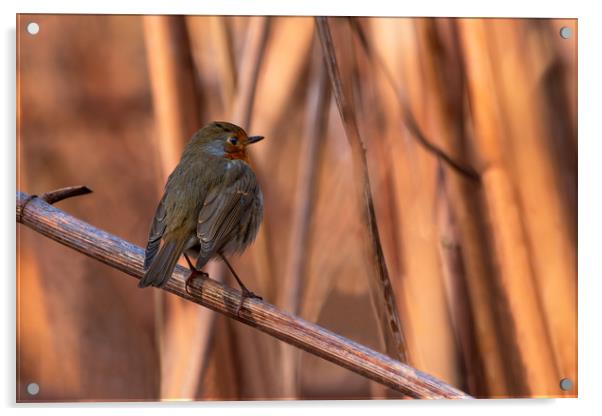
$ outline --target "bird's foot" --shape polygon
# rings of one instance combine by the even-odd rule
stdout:
[[[245,299],[250,298],[258,299],[259,300],[263,300],[263,298],[250,291],[245,287],[244,288],[243,286],[242,291],[241,299],[236,311],[236,316],[239,317],[240,312],[244,303]]]
[[[188,294],[192,296],[192,294],[189,289],[189,288],[194,280],[200,277],[203,279],[205,279],[209,277],[208,273],[193,268],[188,278],[186,279],[185,284],[185,289]]]

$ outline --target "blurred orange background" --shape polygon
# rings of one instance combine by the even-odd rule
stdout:
[[[575,397],[577,393],[577,268],[576,264],[577,182],[577,20],[549,19],[354,18],[367,35],[370,60],[346,18],[330,18],[334,47],[366,148],[379,229],[409,351],[409,364],[477,397]],[[230,120],[267,139],[250,151],[265,197],[265,216],[258,242],[233,262],[249,287],[272,304],[377,350],[384,351],[370,297],[359,206],[354,191],[351,152],[322,59],[322,52],[312,17],[53,15],[19,15],[17,22],[17,189],[34,195],[65,186],[87,184],[95,193],[61,202],[59,208],[138,245],[145,246],[149,226],[166,177],[176,164],[183,146],[196,129],[213,120]],[[138,290],[135,280],[18,225],[17,342],[17,401],[223,400],[396,398],[401,396],[354,373],[281,343],[267,335],[157,290]],[[418,142],[403,121],[402,93],[424,135],[447,155],[480,173],[480,183],[462,176]],[[230,282],[219,265],[209,266],[212,277]],[[563,378],[572,379],[573,389],[563,393],[558,383]],[[40,33],[31,36],[25,29],[29,22],[38,22]],[[39,395],[27,394],[28,383],[40,385]],[[559,37],[561,27],[573,29],[569,40]]]

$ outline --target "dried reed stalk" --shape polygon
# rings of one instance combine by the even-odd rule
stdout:
[[[256,99],[256,110],[252,122],[253,126],[260,131],[273,136],[275,140],[279,140],[278,135],[282,134],[282,127],[289,125],[281,120],[290,120],[291,105],[294,105],[295,92],[300,85],[305,86],[308,81],[303,78],[311,56],[310,52],[313,44],[314,26],[313,17],[277,17],[272,19],[269,36],[264,57],[259,75]],[[254,155],[260,165],[264,166],[273,161],[270,157],[275,148],[268,146],[255,149]],[[293,133],[286,130],[287,136]]]
[[[238,72],[237,89],[231,113],[232,121],[248,129],[250,128],[252,111],[260,69],[268,38],[269,17],[252,17],[246,32],[243,54]],[[269,288],[273,287],[271,278],[272,274],[270,260],[269,238],[267,232],[269,226],[265,218],[258,234],[252,250],[252,256],[257,277],[262,280],[258,282],[263,294],[267,297],[272,297],[272,293],[266,293]],[[260,166],[252,164],[260,181],[262,176]]]
[[[436,144],[424,134],[412,112],[410,102],[404,92],[396,84],[392,74],[384,63],[383,59],[378,55],[373,54],[372,49],[369,44],[364,30],[356,19],[350,18],[349,21],[352,27],[369,59],[373,61],[384,73],[387,80],[396,91],[403,120],[406,126],[413,136],[422,147],[439,158],[442,162],[456,172],[473,180],[478,181],[480,176],[471,166],[461,163],[450,156]]]
[[[454,277],[465,279],[465,283],[456,283],[467,288],[467,296],[474,319],[474,330],[458,327],[458,334],[474,331],[477,353],[483,366],[478,370],[483,373],[483,379],[476,394],[503,397],[511,394],[508,367],[503,354],[503,337],[498,333],[495,310],[496,296],[489,279],[483,276],[493,276],[495,271],[491,262],[488,236],[487,217],[481,201],[481,188],[477,181],[469,181],[459,175],[445,175],[445,185],[458,234],[461,259],[453,258],[453,253],[447,253],[447,267],[462,267],[463,275]],[[426,68],[425,79],[435,97],[431,102],[429,109],[435,120],[440,126],[439,131],[447,152],[462,164],[470,160],[471,146],[467,134],[469,127],[464,124],[466,116],[464,112],[465,92],[462,86],[465,75],[462,63],[462,51],[456,34],[455,39],[448,49],[441,49],[443,45],[433,45],[433,40],[427,40],[425,47],[438,55],[431,57],[425,53],[421,55]],[[464,362],[474,365],[480,361],[464,355]],[[463,338],[461,342],[463,352],[472,350],[465,345],[468,340]],[[462,311],[457,312],[467,318]],[[446,71],[436,70],[443,67]]]
[[[227,17],[223,16],[208,16],[211,38],[214,48],[217,53],[215,54],[218,64],[217,74],[221,77],[220,88],[222,95],[222,99],[225,108],[231,108],[235,106],[234,99],[236,95],[238,79],[237,81],[236,63],[234,58],[234,54],[227,24]]]
[[[416,355],[412,348],[412,344],[417,338],[412,330],[411,320],[411,312],[408,308],[407,289],[408,276],[407,260],[417,246],[414,244],[406,245],[402,231],[407,228],[404,222],[408,220],[407,210],[399,204],[399,190],[396,185],[402,177],[408,179],[408,166],[402,162],[399,152],[399,130],[392,126],[398,122],[399,114],[396,110],[396,103],[390,106],[381,88],[383,80],[366,55],[356,36],[352,32],[348,34],[352,48],[348,54],[354,58],[355,72],[353,79],[353,87],[356,113],[361,116],[361,127],[366,134],[367,160],[375,206],[375,215],[383,226],[379,227],[381,243],[395,293],[399,315],[404,318],[400,320],[402,333],[407,337],[407,364],[417,366]],[[398,398],[399,394],[376,383],[370,383],[370,393],[372,398]],[[395,142],[392,146],[390,133],[395,129]],[[392,57],[398,58],[394,48],[389,50]],[[438,339],[436,343],[438,349],[442,349],[442,343]],[[437,377],[446,376],[440,372]],[[392,46],[381,44],[378,47]],[[427,333],[438,333],[434,330]],[[422,277],[424,273],[416,273]],[[410,198],[415,199],[415,193]],[[341,60],[340,65],[346,64]]]
[[[307,102],[307,120],[298,169],[296,189],[295,207],[292,219],[292,226],[289,243],[289,255],[285,274],[288,278],[283,286],[281,306],[292,314],[298,314],[302,290],[301,284],[304,279],[307,264],[306,260],[309,250],[311,217],[315,199],[317,170],[321,159],[321,155],[326,133],[330,103],[330,94],[328,74],[324,68],[322,56],[313,56],[312,70],[310,74],[309,96]],[[282,375],[284,386],[283,391],[287,398],[298,397],[299,357],[298,351],[289,346],[282,344]]]
[[[190,288],[191,294],[187,293],[185,281],[189,273],[184,267],[178,266],[164,290],[195,303],[205,306],[330,361],[415,398],[471,398],[464,393],[413,368],[337,335],[301,319],[281,312],[269,304],[252,299],[246,299],[244,307],[237,316],[237,308],[240,301],[240,293],[210,279],[206,279]],[[143,253],[142,249],[67,214],[38,198],[17,191],[16,200],[16,215],[17,221],[56,241],[139,279],[143,276]]]
[[[212,17],[189,17],[187,21],[189,30],[194,34],[192,50],[200,77],[218,81],[221,88],[205,92],[197,91],[199,95],[204,95],[206,101],[204,110],[211,119],[220,120],[229,120],[249,130],[253,111],[258,79],[268,37],[269,19],[265,17],[252,17],[242,32],[244,36],[243,54],[237,71],[232,42],[226,25],[232,23],[231,18],[220,16]],[[233,343],[241,350],[233,354],[244,357],[239,363],[245,368],[234,368],[229,372],[238,372],[230,384],[245,384],[243,374],[247,369],[249,373],[259,373],[262,369],[257,366],[257,362],[267,361],[267,357],[272,355],[263,353],[254,334],[243,343],[234,343],[237,331],[228,330],[229,322],[220,322],[220,333],[213,342],[213,355],[215,359],[201,370],[201,377],[212,385],[203,382],[203,395],[207,397],[222,383],[217,379],[207,380],[208,375],[205,370],[217,376],[222,369],[213,368],[218,360],[222,360]],[[264,222],[251,254],[256,263],[257,270],[255,275],[263,279],[259,284],[262,295],[272,297],[263,290],[274,286],[270,282],[271,269],[268,242],[266,235],[267,226]],[[255,377],[254,387],[256,396],[264,396],[274,389],[268,379],[260,383],[261,377]],[[222,276],[225,271],[222,262],[210,262],[209,269],[210,275]],[[233,388],[228,387],[226,395],[230,398],[235,390],[241,395],[244,391],[241,386]],[[222,106],[217,105],[208,94],[221,94]],[[237,366],[235,357],[228,357],[226,364],[233,367]],[[208,344],[211,338],[206,336],[203,343]],[[209,358],[205,356],[201,362],[205,363]],[[214,68],[217,61],[218,69]],[[207,48],[212,49],[208,54]]]
[[[460,25],[465,56],[470,104],[474,119],[476,150],[485,166],[482,175],[483,192],[491,225],[491,234],[498,271],[495,282],[497,291],[496,296],[499,316],[498,325],[507,341],[505,354],[512,372],[512,381],[515,385],[515,394],[527,396],[531,394],[552,395],[560,393],[558,372],[542,312],[529,255],[526,237],[514,188],[509,172],[503,149],[507,133],[503,118],[508,110],[499,99],[504,97],[503,92],[497,88],[495,63],[492,57],[492,40],[488,28],[490,24],[480,20],[461,20]],[[470,64],[478,61],[478,67]]]
[[[271,376],[274,372],[271,368],[275,363],[273,358],[278,351],[278,346],[270,339],[263,338],[256,333],[227,321],[226,325],[230,327],[230,336],[233,341],[235,360],[238,367],[240,387],[239,398],[254,397],[268,397],[279,392],[281,384],[279,380]],[[237,72],[237,87],[232,108],[228,112],[231,121],[242,126],[250,132],[256,129],[252,122],[254,114],[258,83],[262,72],[271,28],[271,17],[257,16],[250,18],[244,32],[244,44]],[[263,221],[254,244],[247,250],[246,256],[252,259],[252,272],[245,275],[244,279],[251,281],[250,285],[258,288],[257,292],[267,299],[273,299],[275,295],[273,277],[272,250],[270,244],[270,220],[265,214]],[[252,149],[251,162],[260,183],[265,182],[262,164],[257,162],[257,149]]]
[[[534,292],[536,296],[539,318],[546,323],[546,337],[543,341],[553,347],[557,377],[548,384],[549,392],[559,394],[558,381],[562,376],[577,381],[577,346],[576,239],[571,233],[574,228],[575,212],[571,212],[571,195],[564,194],[562,180],[562,165],[557,165],[553,150],[556,145],[551,139],[553,132],[549,127],[554,124],[545,117],[551,113],[544,88],[537,88],[552,64],[555,54],[545,54],[546,45],[557,32],[547,31],[538,21],[510,20],[492,21],[487,27],[491,40],[491,54],[502,62],[504,66],[494,66],[494,91],[499,98],[504,124],[508,127],[504,153],[509,156],[509,170],[517,190],[521,222],[524,228],[528,256],[535,281]],[[558,114],[554,123],[562,130],[569,131],[562,123],[568,124],[568,114]],[[528,43],[524,41],[523,32],[535,33]],[[563,143],[569,143],[570,134],[556,139]],[[553,82],[561,85],[565,80],[561,78]],[[543,28],[545,33],[535,37]],[[564,394],[573,394],[576,390]],[[570,158],[570,153],[564,156]]]
[[[251,111],[253,102],[255,98],[255,94],[259,72],[268,37],[269,23],[269,17],[255,17],[250,20],[246,35],[246,39],[238,75],[236,97],[232,114],[233,120],[242,125],[248,127],[251,120]]]
[[[361,227],[358,223],[359,210],[352,195],[354,185],[348,176],[350,162],[338,156],[341,146],[347,146],[344,131],[337,116],[338,112],[336,105],[331,99],[328,118],[327,138],[323,144],[323,159],[316,173],[318,175],[315,202],[315,211],[316,215],[312,216],[312,232],[307,258],[307,272],[299,306],[299,314],[310,321],[317,321],[332,292],[343,289],[356,295],[363,293],[365,285],[360,285],[363,281],[363,274],[354,280],[361,280],[357,283],[346,281],[337,283],[337,276],[352,274],[358,270],[362,270],[361,245],[359,236]],[[333,136],[337,136],[339,143],[333,144]],[[333,257],[332,252],[338,254]]]
[[[365,232],[370,238],[370,242],[366,246],[369,261],[372,272],[369,278],[372,304],[377,316],[381,335],[389,355],[397,358],[403,362],[407,362],[407,348],[404,336],[401,331],[396,303],[381,245],[372,197],[364,144],[360,135],[354,110],[349,99],[344,92],[340,72],[327,18],[323,17],[316,17],[316,23],[317,31],[321,44],[333,91],[339,111],[352,152],[354,182],[359,188],[357,192],[357,200],[362,204],[362,220],[365,228]]]
[[[184,18],[180,16],[143,16],[144,31],[154,111],[157,122],[156,146],[160,160],[160,170],[165,177],[175,166],[179,160],[183,146],[198,128],[200,119],[199,102],[196,91],[195,71],[190,53],[189,39],[186,30]]]
[[[144,16],[144,30],[147,53],[147,57],[156,123],[156,147],[158,151],[162,185],[178,161],[184,144],[198,128],[200,124],[199,100],[196,91],[195,73],[190,50],[190,45],[183,16]],[[164,298],[156,297],[161,368],[161,397],[165,399],[187,398],[194,397],[198,389],[203,362],[208,346],[207,342],[212,326],[212,312],[205,310],[198,310],[180,299],[169,297]]]
[[[402,317],[401,324],[407,340],[407,349],[408,363],[415,366],[421,357],[416,345],[410,305],[413,297],[407,286],[407,282],[410,272],[410,261],[417,251],[412,237],[408,236],[408,229],[416,229],[412,216],[408,211],[416,197],[415,189],[407,189],[410,181],[419,175],[416,171],[414,152],[408,150],[408,146],[413,145],[404,133],[403,122],[399,115],[398,102],[389,80],[381,75],[380,70],[369,57],[386,51],[383,58],[393,66],[396,75],[402,74],[403,54],[410,54],[403,43],[411,41],[399,31],[406,22],[388,18],[375,20],[366,18],[365,21],[377,41],[369,44],[361,42],[355,32],[362,22],[350,19],[353,41],[357,49],[358,66],[362,69],[357,78],[358,87],[374,84],[372,102],[364,103],[363,116],[367,121],[367,131],[375,132],[369,143],[369,158],[370,174],[377,175],[373,190],[378,197],[376,201],[377,217],[389,227],[383,227],[381,236],[386,259],[389,265],[399,311]],[[402,40],[399,45],[393,39]],[[437,341],[438,349],[442,346]]]
[[[416,20],[410,20],[384,22],[370,21],[378,26],[372,34],[390,39],[401,38],[392,45],[377,45],[373,37],[365,39],[361,52],[370,51],[368,56],[361,54],[368,74],[360,74],[363,85],[371,76],[382,75],[383,69],[378,66],[379,62],[369,56],[385,56],[396,79],[379,76],[381,81],[379,93],[391,100],[386,117],[373,127],[376,137],[382,136],[383,126],[389,126],[384,137],[369,142],[370,150],[382,141],[389,157],[376,158],[372,164],[377,168],[381,167],[389,171],[395,191],[397,219],[397,235],[401,242],[403,265],[403,274],[395,281],[399,302],[405,309],[403,322],[412,364],[423,368],[452,384],[461,384],[458,361],[458,349],[454,335],[449,303],[446,294],[444,274],[440,259],[439,247],[440,243],[436,218],[437,168],[443,164],[421,145],[404,126],[398,95],[399,85],[411,85],[406,94],[407,101],[413,105],[407,110],[430,137],[440,137],[430,115],[429,86],[424,75],[428,68],[423,59],[423,38]],[[361,114],[369,114],[376,104],[372,105]],[[366,20],[354,21],[354,25],[360,27]],[[387,160],[389,164],[382,166],[382,160]],[[436,145],[443,149],[442,145],[435,141]]]
[[[440,238],[439,251],[446,289],[452,324],[456,342],[458,346],[459,376],[464,390],[477,397],[487,397],[487,382],[484,376],[484,360],[478,348],[476,337],[474,312],[470,301],[466,278],[466,270],[463,258],[463,251],[455,214],[452,209],[449,193],[446,188],[445,177],[442,167],[440,168],[438,184],[437,211],[437,220]]]
[[[441,238],[439,246],[442,267],[444,268],[450,309],[455,333],[461,356],[461,377],[467,390],[479,397],[487,397],[488,385],[492,382],[499,384],[504,380],[488,380],[485,376],[485,364],[487,353],[480,350],[476,327],[476,312],[471,302],[466,257],[472,256],[467,250],[466,235],[462,234],[458,210],[463,208],[454,199],[466,197],[456,195],[458,182],[467,182],[456,175],[448,175],[446,171],[440,169],[438,181],[438,195],[437,199],[439,230]],[[425,80],[429,85],[429,95],[434,99],[429,107],[434,123],[439,127],[438,134],[443,141],[443,145],[454,159],[462,161],[469,160],[466,153],[466,132],[465,85],[461,50],[454,19],[423,19],[419,25],[422,38],[421,59],[426,67]],[[467,194],[465,202],[471,199]],[[445,72],[438,69],[446,68]]]
[[[191,54],[193,58],[198,87],[196,93],[200,100],[203,120],[221,120],[231,115],[237,88],[237,62],[233,44],[232,19],[226,16],[186,16],[186,26],[190,42]]]

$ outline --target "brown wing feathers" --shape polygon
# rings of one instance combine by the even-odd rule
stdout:
[[[236,230],[245,214],[250,208],[255,194],[256,182],[247,172],[243,172],[229,186],[219,189],[213,189],[209,194],[200,212],[197,227],[197,233],[200,243],[200,251],[199,258],[198,267],[212,257],[227,242],[231,239],[232,233]]]
[[[152,225],[150,231],[145,253],[144,270],[148,270],[154,257],[159,249],[161,239],[166,227],[165,218],[166,220],[166,211],[164,203],[165,197],[163,197],[160,202],[156,210]]]

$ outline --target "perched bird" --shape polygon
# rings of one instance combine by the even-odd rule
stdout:
[[[213,122],[196,132],[184,149],[180,162],[170,175],[153,219],[145,252],[145,275],[139,282],[139,287],[154,286],[162,287],[171,275],[180,256],[184,254],[192,273],[186,281],[187,290],[191,280],[200,275],[207,277],[200,269],[212,258],[219,257],[224,261],[240,285],[243,295],[238,311],[247,297],[258,297],[246,288],[227,260],[226,255],[242,251],[254,240],[261,222],[263,210],[263,197],[255,175],[248,163],[246,147],[263,139],[262,136],[248,136],[242,128],[228,122]],[[196,257],[196,266],[192,265],[189,254]]]

